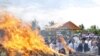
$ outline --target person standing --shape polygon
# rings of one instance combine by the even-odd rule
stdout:
[[[64,38],[61,34],[59,37],[58,35],[58,39],[56,40],[58,40],[56,44],[57,48],[59,52],[59,53],[66,54],[68,56],[69,56],[69,53],[74,53],[76,51],[70,47],[69,47]]]
[[[80,52],[84,53],[89,51],[90,49],[88,44],[86,43],[85,42],[86,38],[82,38],[82,43],[79,44],[77,50],[79,52]]]
[[[100,55],[100,38],[98,38],[98,44],[97,42],[98,51],[98,55]]]
[[[93,41],[92,45],[90,49],[90,52],[96,55],[97,55],[98,51],[98,49],[96,41]]]
[[[76,51],[78,44],[76,43],[74,39],[73,39],[71,43],[69,44],[70,45],[68,46],[72,48]]]
[[[61,38],[64,38],[62,37],[58,37],[56,44],[56,49],[57,49],[59,53],[61,53],[65,54],[65,49],[62,43]]]

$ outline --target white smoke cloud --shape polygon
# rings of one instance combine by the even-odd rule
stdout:
[[[36,7],[36,5],[34,6],[35,5],[30,5],[25,7],[11,6],[7,7],[7,10],[11,12],[13,14],[20,18],[24,21],[29,22],[35,19],[39,21],[40,26],[43,26],[49,22],[49,21],[54,20],[55,22],[62,23],[69,21],[71,21],[77,24],[77,25],[82,24],[84,24],[86,27],[87,28],[90,26],[95,24],[96,25],[100,27],[99,23],[100,19],[100,15],[99,17],[100,13],[100,6],[88,7],[90,8],[86,7],[76,7],[72,6],[68,7],[65,6],[64,8],[60,9],[59,8],[55,9],[49,9],[51,10],[41,8],[38,6],[40,6],[38,3]],[[94,0],[92,1],[96,4],[100,4],[100,1],[98,0]]]

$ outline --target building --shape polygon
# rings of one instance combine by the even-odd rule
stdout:
[[[65,22],[64,24],[55,24],[51,26],[46,26],[45,29],[48,33],[47,35],[49,36],[53,36],[56,37],[58,35],[56,34],[61,34],[65,36],[65,37],[68,36],[72,36],[75,32],[76,30],[80,30],[80,28],[72,22],[71,21],[67,21],[69,22]]]
[[[67,22],[62,25],[64,26],[61,26],[61,30],[66,33],[64,34],[70,36],[74,34],[76,30],[80,30],[80,28],[72,22],[70,21]]]

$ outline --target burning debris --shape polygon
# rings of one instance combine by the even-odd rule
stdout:
[[[42,38],[37,32],[38,31],[33,31],[31,28],[31,26],[24,24],[19,20],[13,16],[8,13],[5,13],[1,15],[0,18],[0,29],[1,29],[3,30],[0,30],[0,34],[1,33],[4,35],[0,35],[0,42],[2,45],[0,45],[0,47],[2,47],[3,44],[4,48],[1,48],[0,49],[6,50],[5,51],[6,54],[8,54],[3,56],[55,56],[55,53],[57,56],[57,53],[51,49],[46,45],[45,44],[45,43]]]

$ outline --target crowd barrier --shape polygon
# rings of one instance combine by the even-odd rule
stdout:
[[[100,55],[99,55],[92,53],[75,53],[73,54],[68,55],[71,56],[100,56]]]

